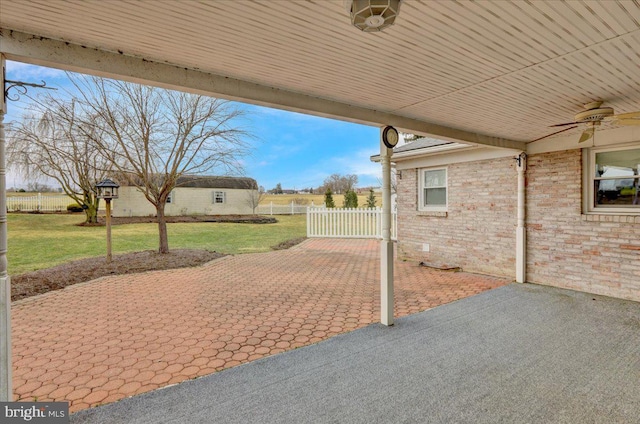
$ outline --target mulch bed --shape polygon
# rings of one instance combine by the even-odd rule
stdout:
[[[218,258],[224,255],[220,253],[203,250],[175,249],[166,254],[161,254],[155,251],[144,251],[118,255],[114,255],[111,263],[107,263],[105,257],[91,258],[74,261],[50,268],[27,273],[11,277],[11,297],[13,301],[59,289],[75,284],[92,280],[104,276],[135,273],[153,270],[161,270],[197,266]]]
[[[181,249],[175,249],[166,254],[161,254],[156,251],[146,251],[114,255],[111,263],[107,263],[105,257],[88,258],[63,264],[50,268],[27,273],[11,277],[11,297],[13,301],[59,289],[75,284],[88,281],[105,276],[136,273],[157,270],[162,270],[198,266],[226,255],[205,250]],[[168,217],[172,223],[179,222],[223,222],[268,223],[277,222],[275,218],[260,216],[189,216],[187,217]],[[156,222],[154,217],[135,217],[131,218],[113,218],[113,224],[118,225],[130,223],[139,223]],[[275,250],[287,249],[303,241],[305,237],[289,240],[272,247]]]
[[[277,219],[269,216],[253,215],[195,215],[193,216],[168,216],[165,218],[167,223],[196,223],[200,222],[221,223],[237,223],[264,224],[277,223]],[[116,225],[142,223],[157,223],[156,217],[150,216],[148,217],[111,217],[111,224]],[[101,215],[98,219],[98,224],[92,224],[80,223],[79,226],[96,225],[105,225],[105,217]]]

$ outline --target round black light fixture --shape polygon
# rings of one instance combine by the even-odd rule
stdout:
[[[397,144],[399,140],[399,136],[398,132],[393,126],[388,126],[383,129],[382,136],[382,140],[386,147],[390,148],[394,148]]]

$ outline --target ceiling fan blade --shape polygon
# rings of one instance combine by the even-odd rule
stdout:
[[[550,127],[558,127],[572,125],[578,124],[578,122],[569,122],[571,123],[567,123],[557,124],[549,126]]]
[[[529,142],[533,142],[541,140],[545,138],[550,137],[557,134],[576,128],[577,128],[577,125],[574,125],[574,126],[560,130],[550,134],[544,136],[531,141]]]
[[[616,123],[614,124],[623,125],[627,125],[631,126],[636,125],[640,125],[640,118],[638,119],[624,119],[613,121]]]
[[[578,142],[578,143],[582,143],[588,140],[593,136],[595,129],[596,128],[589,128],[583,132]]]
[[[633,119],[635,118],[640,119],[640,111],[634,111],[636,112],[632,112],[614,115],[613,118],[618,120],[623,119]]]

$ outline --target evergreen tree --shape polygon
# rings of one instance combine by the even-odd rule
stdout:
[[[373,189],[369,189],[369,194],[367,198],[367,208],[371,208],[372,209],[376,207],[376,200]]]
[[[335,208],[335,203],[333,199],[332,192],[330,188],[329,187],[325,193],[325,197],[324,202],[325,200],[325,206],[328,208]]]
[[[346,208],[357,208],[358,206],[358,200],[356,192],[352,190],[347,190],[344,195],[343,207]]]

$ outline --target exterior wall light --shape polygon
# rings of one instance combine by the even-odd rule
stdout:
[[[357,28],[365,32],[374,32],[381,31],[393,24],[399,13],[400,3],[404,0],[345,0],[345,6],[350,14],[352,24]]]

